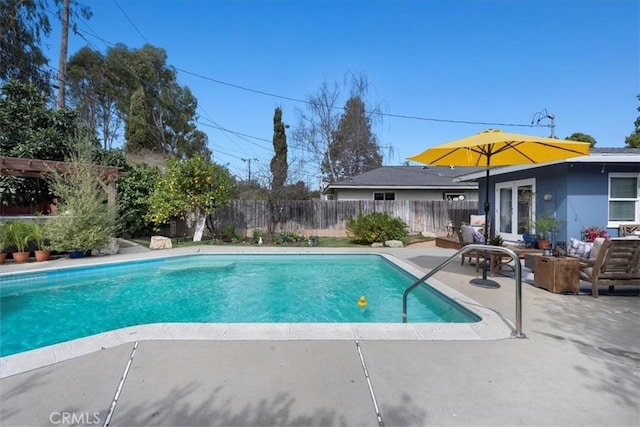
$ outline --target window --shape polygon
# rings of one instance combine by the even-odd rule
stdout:
[[[374,200],[395,200],[395,193],[390,192],[384,193],[380,193],[374,193]]]
[[[640,208],[639,210],[640,199],[639,194],[640,174],[628,173],[611,173],[609,176],[609,213],[609,223],[615,223],[636,222],[640,221]]]

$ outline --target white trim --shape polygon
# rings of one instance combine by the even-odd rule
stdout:
[[[536,178],[528,178],[526,179],[497,183],[496,182],[494,190],[494,197],[495,205],[494,209],[495,227],[495,234],[501,236],[504,240],[511,241],[518,241],[522,240],[522,234],[517,232],[518,222],[517,212],[518,198],[518,187],[530,186],[534,195],[536,192]],[[507,188],[511,190],[511,203],[512,207],[511,218],[511,232],[500,232],[500,190]],[[531,213],[532,219],[535,218],[536,212],[535,198],[531,203],[532,212]],[[514,226],[516,229],[516,233],[513,232]]]
[[[640,163],[640,155],[600,154],[584,156],[571,158],[563,160],[545,163],[508,166],[501,166],[490,169],[490,176],[494,176],[514,172],[532,169],[556,164],[569,163]],[[461,182],[473,180],[486,177],[486,170],[481,172],[476,172],[452,178],[454,182]]]
[[[612,172],[608,173],[607,180],[608,187],[607,190],[607,228],[616,228],[623,224],[636,223],[640,222],[640,173],[626,172]],[[635,217],[633,220],[623,221],[614,221],[610,220],[609,204],[612,200],[611,195],[611,182],[612,178],[636,178],[636,186],[637,184],[635,203]],[[633,201],[633,198],[614,198],[613,201]]]

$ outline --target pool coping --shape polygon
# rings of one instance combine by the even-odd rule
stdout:
[[[379,341],[390,340],[458,341],[479,340],[498,340],[511,338],[514,330],[513,324],[497,312],[456,291],[434,278],[429,278],[429,285],[467,309],[481,317],[480,321],[472,323],[214,323],[160,323],[131,326],[11,355],[0,358],[0,379],[123,344],[153,340],[219,340],[223,341],[254,340],[374,340]],[[425,272],[391,254],[370,250],[363,251],[306,249],[261,251],[251,250],[223,252],[205,247],[191,247],[175,250],[140,253],[106,262],[102,260],[69,263],[63,266],[55,266],[51,269],[65,269],[80,266],[88,266],[158,258],[168,258],[192,254],[234,255],[239,254],[329,254],[344,255],[357,253],[379,255],[416,277],[422,277]],[[33,269],[22,269],[20,273],[43,271],[46,266],[38,265]],[[17,272],[1,273],[0,278]]]

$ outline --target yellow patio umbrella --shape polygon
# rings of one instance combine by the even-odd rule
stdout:
[[[408,159],[424,164],[438,166],[481,166],[486,167],[486,192],[484,208],[485,216],[485,243],[488,243],[488,214],[490,209],[489,194],[490,168],[497,166],[546,163],[589,154],[590,143],[586,143],[504,132],[496,129],[490,129],[474,135],[435,146],[415,155],[408,157]],[[483,268],[483,279],[486,279],[486,268]]]

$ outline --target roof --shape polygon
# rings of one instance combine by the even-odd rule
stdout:
[[[640,148],[612,147],[604,147],[598,148],[592,147],[588,156],[584,156],[574,157],[558,161],[540,164],[532,164],[508,166],[491,168],[490,175],[493,176],[525,170],[537,168],[554,164],[567,163],[640,163]],[[486,177],[486,172],[483,168],[482,172],[478,171],[474,171],[454,178],[457,182],[463,182],[472,181]]]
[[[457,167],[453,168],[442,166],[383,166],[378,168],[347,179],[342,180],[329,184],[324,191],[325,193],[336,189],[348,189],[352,188],[365,189],[385,188],[406,189],[452,188],[457,189],[477,189],[477,183],[463,183],[454,181],[455,178],[478,171],[485,170],[481,167]]]

